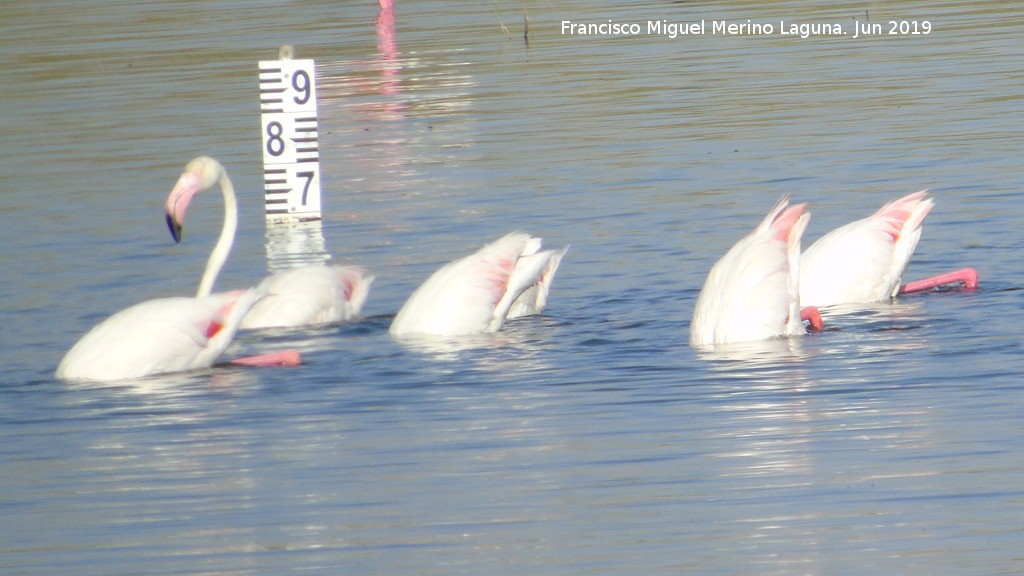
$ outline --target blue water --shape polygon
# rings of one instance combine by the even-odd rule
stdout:
[[[796,0],[768,3],[571,2],[556,8],[528,5],[528,46],[522,4],[425,1],[396,7],[394,46],[380,43],[374,2],[92,2],[66,1],[5,7],[0,80],[1,174],[0,295],[5,303],[0,349],[6,367],[0,387],[0,565],[4,574],[829,574],[1011,574],[1024,568],[1024,461],[1020,449],[1024,366],[1019,325],[1022,314],[1020,164],[1022,144],[1019,8],[965,1],[863,5]],[[115,385],[70,385],[51,378],[59,358],[86,329],[118,309],[143,299],[193,292],[221,222],[220,199],[210,194],[190,214],[185,243],[174,246],[162,221],[161,204],[187,160],[203,152],[220,158],[242,192],[242,228],[219,287],[252,285],[268,269],[262,199],[256,62],[275,57],[284,42],[317,61],[324,199],[323,243],[335,262],[362,264],[378,274],[361,322],[309,330],[245,332],[228,355],[291,347],[303,352],[305,365],[291,369],[218,368]],[[907,280],[973,265],[983,281],[978,292],[928,294],[826,315],[826,332],[708,354],[687,346],[689,317],[708,268],[785,193],[812,204],[808,241],[903,194],[927,187],[936,200]],[[550,247],[569,245],[545,315],[512,322],[499,334],[440,343],[400,344],[387,335],[389,320],[412,290],[438,266],[516,228],[541,236]],[[566,37],[559,21],[731,20],[849,22],[929,19],[933,33],[915,37]]]

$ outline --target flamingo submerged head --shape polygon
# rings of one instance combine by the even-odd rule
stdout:
[[[359,316],[374,276],[355,266],[329,266],[319,263],[296,267],[267,278],[259,285],[270,295],[254,306],[241,326],[245,329],[294,326],[349,320]],[[177,243],[181,241],[185,216],[194,197],[217,186],[221,188],[224,204],[224,222],[219,238],[210,255],[197,291],[197,297],[205,297],[211,293],[217,278],[230,253],[238,223],[238,204],[232,183],[223,165],[211,156],[200,156],[189,162],[173,187],[165,202],[165,218],[172,236]]]
[[[690,328],[690,344],[696,348],[804,334],[806,330],[803,321],[810,321],[812,329],[820,329],[820,320],[815,320],[815,310],[801,310],[799,288],[800,242],[810,217],[806,204],[789,205],[789,196],[780,199],[755,230],[739,241],[712,267],[697,300]]]
[[[415,290],[396,315],[388,332],[397,337],[428,335],[447,337],[500,331],[509,319],[541,313],[546,306],[551,282],[566,250],[542,250],[542,240],[522,232],[513,232],[484,246],[474,253],[444,265]]]
[[[929,290],[958,283],[968,290],[977,288],[977,272],[970,268],[900,286],[922,234],[924,221],[934,206],[934,200],[923,190],[888,202],[872,215],[837,228],[824,235],[802,253],[800,268],[800,296],[803,305],[827,306],[888,301],[898,295]]]

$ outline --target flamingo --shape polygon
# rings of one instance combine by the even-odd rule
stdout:
[[[68,351],[56,369],[55,377],[65,380],[107,381],[139,378],[152,375],[210,367],[230,344],[244,316],[266,294],[259,289],[214,294],[204,298],[174,297],[148,300],[119,311],[91,329]],[[240,359],[238,363],[252,365],[289,364],[298,362],[290,350],[282,355],[270,355]]]
[[[268,277],[257,286],[269,294],[254,306],[242,323],[241,328],[292,327],[353,319],[360,314],[374,277],[359,267],[310,264],[294,268]],[[219,184],[224,200],[224,221],[220,235],[210,255],[197,291],[198,298],[209,295],[233,245],[238,219],[237,200],[232,183],[220,162],[208,156],[201,156],[188,163],[168,197],[165,206],[166,220],[174,241],[181,242],[184,219],[191,201],[197,195]]]
[[[499,331],[508,319],[540,313],[546,306],[551,283],[562,258],[567,250],[541,250],[542,240],[521,232],[514,232],[484,246],[475,253],[444,265],[426,280],[407,300],[394,319],[389,330],[393,336],[420,334],[452,336]]]
[[[969,290],[977,287],[977,272],[970,268],[901,286],[902,278],[921,236],[923,221],[933,207],[934,199],[926,197],[927,191],[918,191],[887,203],[869,217],[844,225],[824,235],[806,250],[801,257],[800,280],[801,304],[820,307],[841,304],[869,303],[890,300],[898,294],[918,292],[957,282],[964,283]]]
[[[789,205],[789,196],[783,196],[753,232],[736,243],[712,268],[698,297],[690,328],[690,345],[697,347],[767,339],[782,336],[801,335],[805,333],[804,320],[809,321],[814,329],[821,329],[821,318],[813,306],[801,311],[799,290],[800,240],[810,218],[806,204]]]

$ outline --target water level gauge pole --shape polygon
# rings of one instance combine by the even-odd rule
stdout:
[[[259,61],[259,80],[266,215],[268,223],[319,220],[321,216],[321,201],[315,65],[313,60],[291,59],[293,52],[291,46],[282,46],[278,60]]]
[[[259,85],[266,222],[266,250],[269,272],[278,272],[300,265],[327,261],[330,257],[326,250],[322,229],[316,79],[314,60],[294,60],[292,46],[281,46],[278,60],[259,61]]]

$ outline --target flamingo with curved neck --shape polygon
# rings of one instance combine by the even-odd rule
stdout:
[[[268,296],[256,304],[244,318],[241,328],[291,327],[353,319],[360,314],[374,277],[357,266],[329,266],[322,264],[309,264],[278,273],[263,280],[259,286],[267,292]],[[168,197],[165,206],[166,220],[172,236],[176,242],[181,242],[184,219],[191,202],[196,195],[217,186],[221,189],[224,203],[224,218],[221,233],[209,257],[197,291],[198,298],[210,294],[219,274],[231,251],[238,225],[238,203],[233,185],[221,163],[208,156],[201,156],[189,162]]]
[[[233,185],[222,165],[216,160],[207,156],[201,156],[188,163],[183,174],[179,178],[167,199],[165,206],[166,221],[176,243],[181,243],[185,216],[190,203],[196,194],[218,185],[222,192],[224,207],[224,218],[221,233],[210,255],[197,291],[197,298],[209,295],[218,276],[232,249],[238,225],[238,204]]]

